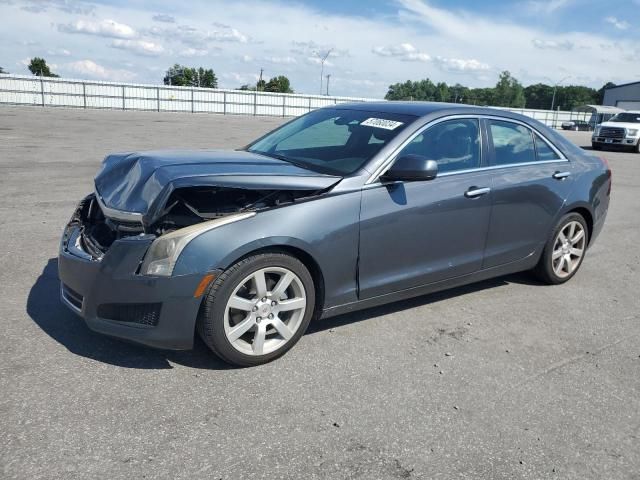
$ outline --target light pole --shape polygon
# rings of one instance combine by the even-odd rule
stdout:
[[[572,77],[571,76],[567,76],[554,84],[553,94],[552,98],[551,109],[549,110],[553,111],[554,110],[555,102],[556,91],[558,86],[563,82],[568,79]]]
[[[329,96],[329,85],[331,74],[327,74],[326,76],[327,80],[326,87],[326,95]]]
[[[332,48],[327,51],[325,55],[323,57],[318,51],[314,52],[314,53],[320,60],[321,65],[320,80],[320,94],[321,96],[323,92],[323,88],[324,64],[325,62],[329,56],[333,49],[334,48]]]

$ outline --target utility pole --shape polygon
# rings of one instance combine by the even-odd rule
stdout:
[[[327,74],[326,77],[327,81],[326,88],[326,95],[329,96],[329,85],[331,74]]]
[[[261,85],[262,85],[263,77],[263,68],[261,68],[260,71],[259,80],[256,86],[256,90],[258,91],[259,90]]]
[[[567,76],[554,84],[553,94],[552,99],[551,107],[550,110],[553,111],[554,109],[556,93],[557,88],[561,83],[570,78],[571,78],[571,76]]]
[[[324,65],[327,59],[333,50],[333,48],[330,48],[323,57],[318,51],[314,52],[314,53],[320,60],[321,65],[320,80],[320,96],[321,94],[322,96],[323,92]]]

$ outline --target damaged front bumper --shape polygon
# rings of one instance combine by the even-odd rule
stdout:
[[[58,266],[61,283],[61,298],[63,303],[85,320],[89,328],[103,334],[158,348],[180,350],[192,348],[196,321],[202,298],[193,296],[203,278],[202,274],[194,274],[165,277],[144,276],[137,273],[145,254],[155,237],[151,235],[139,235],[121,238],[115,241],[100,259],[83,249],[82,233],[86,219],[82,218],[82,202],[69,224],[65,229],[60,246]]]

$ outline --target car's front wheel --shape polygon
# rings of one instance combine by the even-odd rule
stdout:
[[[251,366],[266,363],[282,355],[292,347],[306,331],[314,312],[315,302],[315,290],[313,280],[306,266],[296,258],[284,253],[264,253],[250,256],[233,265],[219,276],[209,289],[198,320],[198,333],[211,350],[228,363],[238,366]]]
[[[560,284],[566,282],[575,275],[582,263],[587,248],[589,233],[585,219],[579,214],[574,212],[564,216],[559,222],[554,230],[545,247],[539,262],[534,271],[540,280],[550,284]]]
[[[601,146],[597,143],[596,142],[592,142],[592,149],[595,150],[601,150]]]

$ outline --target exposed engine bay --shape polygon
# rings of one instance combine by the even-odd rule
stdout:
[[[141,222],[125,222],[106,217],[103,212],[94,194],[89,195],[81,202],[72,219],[71,224],[82,228],[80,239],[82,248],[95,259],[100,259],[116,240],[126,237],[149,234],[160,236],[175,230],[198,223],[223,217],[232,214],[249,211],[255,211],[287,205],[300,200],[318,195],[322,191],[294,190],[256,190],[222,187],[192,187],[176,189],[172,192],[158,219],[152,224],[147,226]]]

